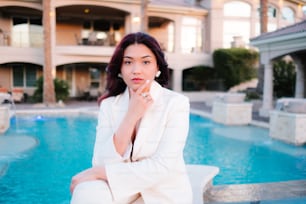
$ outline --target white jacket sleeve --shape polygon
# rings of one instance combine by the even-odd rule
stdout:
[[[169,103],[168,106],[168,110],[164,112],[166,119],[166,125],[157,128],[164,128],[163,133],[156,151],[151,157],[148,157],[139,161],[130,163],[114,163],[106,164],[106,172],[109,184],[115,200],[119,200],[123,198],[140,192],[145,189],[152,187],[162,181],[170,175],[180,173],[177,166],[181,166],[183,159],[183,151],[188,133],[189,125],[189,100],[185,97],[179,97]],[[182,173],[185,169],[181,169]]]
[[[110,111],[106,111],[108,110],[106,109],[111,107],[111,100],[105,100],[101,102],[98,119],[98,124],[96,130],[96,139],[94,147],[94,151],[93,155],[92,164],[94,166],[101,166],[106,164],[107,163],[122,162],[127,159],[128,159],[130,154],[132,145],[130,144],[127,150],[123,156],[120,155],[116,150],[113,142],[113,138],[115,131],[113,126],[111,123],[111,116]]]

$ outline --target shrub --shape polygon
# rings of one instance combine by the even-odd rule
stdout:
[[[183,73],[183,90],[186,91],[197,91],[206,89],[207,91],[207,82],[215,78],[215,71],[213,68],[206,66],[197,66],[184,70]]]
[[[274,96],[278,98],[285,97],[290,97],[294,96],[295,87],[296,75],[295,67],[292,61],[287,62],[284,60],[278,60],[273,63],[273,86]]]
[[[228,89],[233,86],[234,86],[251,79],[257,76],[257,71],[255,67],[258,60],[258,52],[253,51],[248,49],[240,48],[232,48],[228,49],[219,49],[214,51],[213,56],[213,60],[216,71],[217,78],[224,80],[224,84],[226,89]]]
[[[63,100],[63,101],[67,99],[69,96],[69,86],[67,81],[58,79],[58,78],[53,79],[55,91],[56,97],[56,101]],[[35,102],[42,102],[43,100],[43,77],[41,77],[37,79],[36,84],[36,89],[33,95],[32,100]]]

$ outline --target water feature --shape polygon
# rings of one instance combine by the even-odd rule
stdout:
[[[12,97],[9,93],[0,93],[0,134],[1,134],[7,131],[7,130],[10,126],[10,119],[15,115],[15,111],[16,109],[14,101]]]

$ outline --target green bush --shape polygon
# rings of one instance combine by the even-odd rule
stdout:
[[[56,78],[53,80],[54,84],[55,91],[56,97],[56,101],[63,100],[61,101],[65,101],[69,96],[69,86],[67,81],[61,80]],[[37,79],[36,84],[36,89],[32,97],[32,100],[35,102],[42,102],[43,100],[43,77],[41,77]]]
[[[259,57],[258,52],[247,49],[241,48],[231,48],[229,49],[219,49],[214,51],[213,56],[213,60],[216,71],[216,77],[220,79],[224,80],[224,83],[226,90],[232,87],[241,83],[249,80],[257,76],[257,71],[255,67]]]
[[[273,63],[273,86],[274,96],[277,98],[286,97],[290,97],[294,96],[296,77],[296,73],[294,64],[291,61],[287,62],[284,60],[278,60]]]
[[[213,68],[206,66],[197,66],[184,70],[183,73],[183,90],[186,91],[192,91],[207,90],[207,82],[215,78],[215,71]]]

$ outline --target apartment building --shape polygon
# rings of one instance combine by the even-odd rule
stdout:
[[[105,90],[105,69],[117,44],[125,34],[142,30],[142,20],[144,15],[148,16],[148,27],[147,32],[157,38],[166,54],[170,69],[171,79],[169,87],[177,91],[182,91],[182,73],[184,69],[199,65],[212,65],[211,55],[215,49],[236,46],[243,46],[248,47],[249,39],[259,35],[259,0],[150,0],[144,11],[141,0],[50,0],[51,10],[44,10],[42,0],[0,0],[0,87],[9,91],[17,88],[31,96],[35,89],[35,82],[38,77],[43,75],[45,58],[50,58],[52,66],[52,76],[68,81],[70,88],[70,97],[80,97],[86,93],[97,95]],[[269,22],[268,27],[270,31],[301,21],[304,15],[302,7],[306,2],[301,0],[269,0]],[[48,47],[50,55],[45,54],[44,30],[50,33],[51,41]],[[43,21],[44,11],[49,13],[48,28],[44,28]]]

